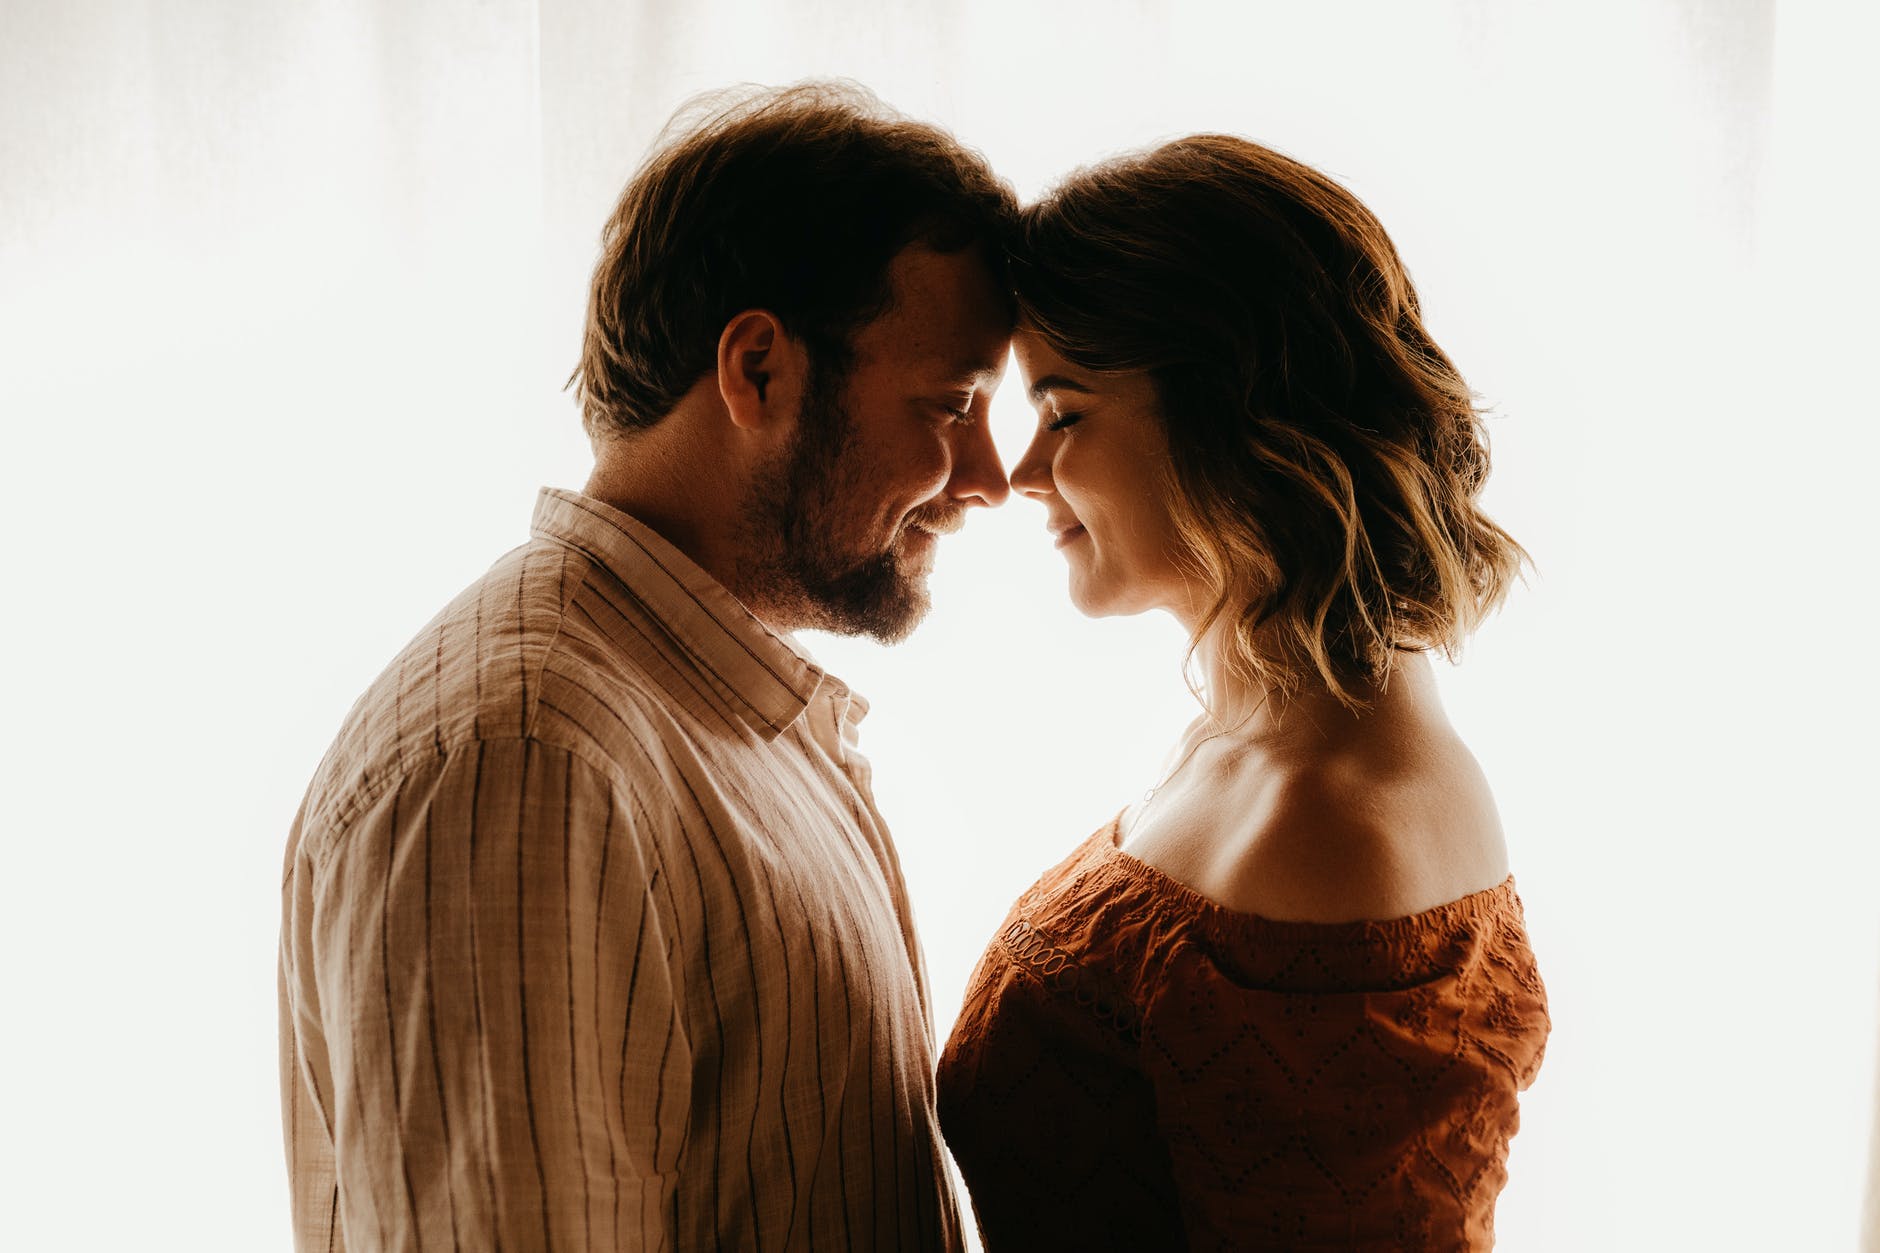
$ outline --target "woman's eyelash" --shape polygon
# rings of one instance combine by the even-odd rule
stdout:
[[[1046,424],[1046,431],[1057,432],[1075,424],[1081,420],[1082,415],[1077,413],[1067,413]]]

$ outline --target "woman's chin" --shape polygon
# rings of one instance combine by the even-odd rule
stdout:
[[[1069,594],[1073,607],[1086,617],[1095,618],[1132,615],[1141,611],[1139,607],[1132,605],[1127,597],[1118,594],[1120,589],[1072,571]]]

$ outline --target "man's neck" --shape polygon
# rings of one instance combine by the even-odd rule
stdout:
[[[648,429],[597,441],[595,464],[582,493],[627,514],[654,531],[741,600],[736,545],[739,510],[736,476],[712,450],[696,447],[700,440],[688,439],[681,423],[663,422]],[[718,473],[700,474],[700,467],[715,467]]]

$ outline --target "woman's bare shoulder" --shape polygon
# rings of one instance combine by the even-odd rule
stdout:
[[[1416,914],[1499,884],[1508,874],[1507,851],[1492,796],[1473,759],[1465,751],[1385,768],[1359,758],[1332,756],[1268,774],[1253,785],[1222,793],[1130,851],[1228,909],[1278,920],[1330,923],[1398,918]]]

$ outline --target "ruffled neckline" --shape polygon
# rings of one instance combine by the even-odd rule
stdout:
[[[1206,938],[1207,947],[1233,964],[1265,966],[1285,953],[1347,951],[1348,959],[1368,968],[1366,953],[1398,965],[1400,975],[1429,975],[1466,961],[1467,939],[1487,924],[1504,919],[1520,923],[1523,914],[1513,874],[1497,885],[1417,913],[1396,918],[1332,923],[1278,919],[1230,908],[1204,895],[1121,848],[1121,812],[1091,836],[1056,885],[1061,891],[1073,878],[1084,881],[1072,894],[1093,903],[1108,896],[1112,907],[1125,905],[1117,896],[1132,898],[1166,918],[1182,920],[1174,929]]]

